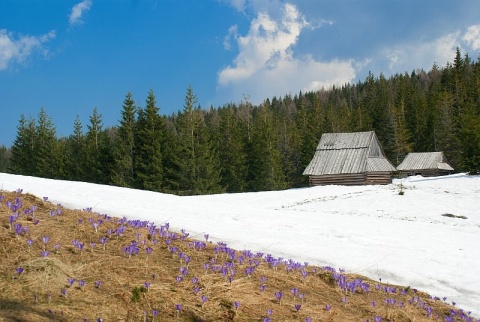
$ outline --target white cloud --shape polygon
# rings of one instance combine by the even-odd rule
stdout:
[[[474,50],[479,50],[480,48],[480,25],[473,25],[468,28],[468,29],[466,33],[463,38],[464,41]]]
[[[245,10],[246,4],[246,0],[223,0],[223,1],[228,3],[234,8],[238,11],[240,12],[244,12]]]
[[[238,26],[236,25],[234,25],[229,28],[227,36],[225,36],[223,44],[225,49],[228,50],[232,49],[231,48],[231,46],[230,42],[231,38],[237,39],[238,37]]]
[[[278,18],[274,19],[269,11],[259,11],[256,17],[251,22],[248,33],[244,36],[235,35],[239,52],[231,65],[218,72],[218,79],[217,94],[225,99],[227,95],[235,99],[240,98],[244,94],[248,94],[254,103],[271,96],[282,96],[291,92],[295,93],[301,90],[315,90],[337,84],[341,84],[351,81],[356,76],[352,61],[333,60],[328,62],[318,62],[309,55],[297,58],[294,54],[294,48],[303,29],[312,27],[294,5],[286,3],[280,6],[279,11]]]
[[[436,39],[430,41],[406,43],[392,47],[381,49],[379,57],[372,57],[369,62],[373,63],[365,66],[372,69],[372,64],[375,64],[374,73],[380,72],[397,73],[409,72],[420,67],[425,70],[429,70],[435,62],[439,66],[445,66],[447,62],[452,62],[457,47],[462,50],[463,40],[472,44],[472,48],[475,49],[473,38],[475,30],[471,28],[463,37],[461,32],[457,31],[444,35]]]
[[[69,22],[71,26],[77,24],[81,23],[83,14],[90,9],[92,5],[92,1],[90,0],[83,0],[83,1],[75,5],[72,9],[69,18]]]
[[[55,31],[53,30],[46,34],[37,37],[33,36],[21,36],[16,40],[14,34],[4,29],[0,29],[0,70],[6,70],[13,62],[24,63],[36,50],[45,56],[48,56],[48,51],[43,44],[57,37]]]

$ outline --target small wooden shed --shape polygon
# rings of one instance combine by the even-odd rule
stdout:
[[[424,152],[418,153],[409,153],[401,163],[397,167],[397,169],[403,177],[407,176],[420,175],[427,177],[436,176],[446,175],[450,174],[455,170],[447,162],[443,153],[444,152]]]
[[[386,158],[375,132],[371,131],[367,132],[341,133],[324,133],[320,140],[313,158],[302,174],[309,176],[309,182],[311,186],[320,185],[354,185],[377,184],[388,184],[392,182],[392,173],[397,170]]]

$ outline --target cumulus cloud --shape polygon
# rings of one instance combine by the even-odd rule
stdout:
[[[468,28],[466,32],[456,31],[443,35],[440,37],[429,41],[405,43],[380,50],[380,56],[370,59],[371,64],[367,64],[367,68],[372,68],[372,63],[376,65],[374,69],[390,73],[410,71],[417,68],[422,68],[428,71],[435,63],[440,66],[444,66],[448,62],[452,62],[457,48],[461,49],[463,53],[466,53],[480,49],[480,25],[473,25]]]
[[[463,35],[463,40],[474,50],[479,50],[480,48],[480,25],[473,25],[468,28],[468,29],[464,36]]]
[[[40,52],[43,56],[48,56],[48,50],[43,45],[56,37],[56,32],[53,30],[46,34],[39,36],[21,36],[16,39],[14,34],[4,29],[0,29],[0,70],[5,70],[12,64],[16,62],[19,63],[23,63],[35,52]]]
[[[295,6],[289,3],[285,3],[280,6],[280,12],[272,15],[267,11],[259,11],[256,17],[252,20],[247,34],[243,36],[238,35],[237,30],[230,30],[228,38],[233,34],[237,43],[239,52],[230,66],[226,67],[218,72],[218,80],[217,93],[227,93],[231,96],[240,97],[244,94],[249,95],[253,102],[257,103],[262,99],[273,96],[282,96],[292,92],[316,90],[336,84],[341,84],[351,81],[355,76],[355,71],[352,60],[343,61],[339,60],[334,60],[326,62],[317,61],[309,55],[298,57],[294,55],[294,48],[302,31],[306,28],[317,28],[312,26],[298,10]]]
[[[82,15],[90,9],[92,5],[92,1],[90,0],[83,0],[83,1],[77,4],[72,8],[69,18],[69,22],[71,26],[84,22],[82,20]]]

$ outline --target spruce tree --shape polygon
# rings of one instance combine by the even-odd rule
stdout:
[[[229,105],[219,110],[220,118],[219,131],[218,135],[219,141],[219,153],[221,172],[221,185],[226,188],[226,192],[243,192],[247,190],[247,173],[248,169],[246,148],[247,142],[246,127],[242,125],[239,117],[235,115],[236,110],[234,106]]]
[[[252,148],[250,151],[251,166],[249,170],[251,175],[250,189],[254,191],[259,191],[278,190],[286,188],[285,177],[281,165],[281,155],[278,147],[279,141],[278,133],[275,130],[276,126],[273,114],[270,109],[270,102],[267,100],[257,109],[253,119],[252,136]]]
[[[159,114],[159,109],[156,104],[156,100],[152,89],[150,90],[146,102],[146,108],[138,110],[138,118],[135,129],[135,136],[134,147],[135,145],[134,163],[135,187],[141,189],[156,191],[162,191],[164,185],[163,174],[164,176],[162,149],[161,145],[165,131],[163,122]]]
[[[77,114],[74,124],[74,130],[73,134],[68,137],[65,144],[65,177],[67,180],[80,181],[87,180],[84,170],[86,169],[85,160],[85,136],[83,133],[83,127],[80,119]]]
[[[172,161],[175,165],[177,171],[174,175],[174,180],[179,194],[205,194],[218,193],[224,191],[220,185],[220,166],[218,154],[213,143],[208,136],[203,113],[200,108],[196,106],[198,101],[190,85],[187,89],[183,111],[179,114],[177,124],[177,144],[176,151]]]
[[[115,185],[126,187],[134,187],[134,169],[133,162],[135,145],[134,144],[134,140],[136,121],[136,108],[131,93],[128,92],[124,100],[122,108],[120,124],[118,128],[114,143],[114,171],[112,179]]]
[[[108,132],[103,129],[102,116],[98,111],[97,107],[95,107],[92,114],[89,118],[90,123],[86,125],[88,129],[85,139],[84,159],[85,161],[83,170],[85,179],[89,182],[96,183],[107,184],[111,184],[112,169],[113,159],[112,155],[111,142]]]
[[[10,171],[15,174],[28,175],[35,175],[36,170],[34,160],[34,154],[36,135],[36,130],[35,119],[31,118],[27,120],[25,116],[22,113],[17,128],[17,134],[12,146],[11,151],[12,155],[10,165]]]
[[[33,151],[33,161],[35,165],[35,175],[41,177],[48,178],[52,178],[60,176],[61,163],[61,157],[57,153],[57,144],[56,131],[53,123],[50,117],[46,113],[45,109],[42,107],[39,113],[35,132],[36,134],[35,147]]]

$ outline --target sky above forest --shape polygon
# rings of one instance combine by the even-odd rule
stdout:
[[[375,76],[411,72],[415,69],[430,70],[434,63],[441,67],[452,61],[457,47],[476,62],[480,49],[480,3],[476,0],[454,1],[416,0],[390,1],[262,0],[47,0],[0,0],[0,145],[12,146],[21,115],[36,117],[43,106],[54,123],[59,137],[71,135],[76,115],[80,117],[85,130],[95,106],[101,114],[104,126],[117,126],[123,101],[127,92],[131,92],[138,106],[143,107],[149,90],[153,90],[161,114],[170,115],[182,110],[187,87],[191,85],[202,108],[217,107],[246,100],[259,105],[264,99],[362,81],[371,71]]]

